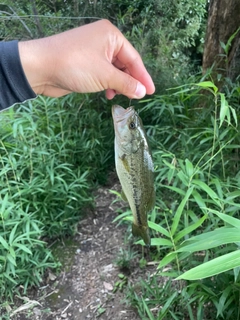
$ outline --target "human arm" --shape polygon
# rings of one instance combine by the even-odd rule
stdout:
[[[19,42],[19,50],[21,63],[27,79],[33,91],[37,94],[41,94],[52,97],[58,97],[73,92],[95,92],[106,90],[106,97],[111,100],[117,93],[122,94],[130,98],[141,98],[146,94],[152,94],[155,90],[154,85],[150,76],[146,70],[139,54],[116,27],[106,20],[105,19],[55,35],[41,39]]]

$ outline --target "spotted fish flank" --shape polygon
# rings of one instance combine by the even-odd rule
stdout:
[[[153,209],[155,202],[155,195],[153,173],[154,170],[153,163],[147,140],[146,134],[143,127],[142,122],[137,112],[131,107],[125,109],[115,104],[112,108],[112,114],[114,123],[115,135],[115,162],[117,172],[123,191],[133,213],[133,222],[132,229],[133,235],[140,236],[144,240],[145,244],[150,245],[150,239],[147,218],[147,213]]]

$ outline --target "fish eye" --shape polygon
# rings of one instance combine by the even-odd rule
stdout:
[[[130,128],[131,130],[136,128],[136,126],[134,122],[130,122],[129,126],[129,130]]]

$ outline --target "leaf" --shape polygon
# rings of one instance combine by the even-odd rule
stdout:
[[[225,304],[227,299],[230,293],[230,296],[233,296],[231,295],[232,291],[232,286],[230,285],[228,286],[226,287],[228,288],[225,288],[218,302],[217,307],[217,318],[220,314],[221,316],[223,311],[224,311],[224,307],[226,306]]]
[[[16,261],[11,254],[7,254],[7,259],[12,265],[17,266]]]
[[[18,224],[17,222],[11,231],[9,238],[9,243],[11,246],[14,240],[15,235],[18,225]]]
[[[214,92],[217,93],[218,89],[211,81],[205,81],[195,84],[196,85],[207,89],[208,88],[213,88]]]
[[[148,221],[149,228],[150,228],[156,231],[161,233],[169,238],[170,238],[170,234],[169,234],[168,230],[167,230],[161,226],[151,221]]]
[[[185,195],[185,196],[178,207],[176,211],[175,215],[173,219],[172,227],[171,228],[171,232],[172,236],[174,235],[177,229],[180,219],[181,216],[184,208],[189,198],[192,193],[194,187],[193,186],[188,189],[186,194]]]
[[[143,297],[142,298],[142,302],[145,310],[150,320],[154,320],[154,316],[153,315],[149,309]]]
[[[236,228],[240,229],[240,220],[238,219],[225,214],[209,208],[207,208],[208,211],[214,214],[215,214],[222,220]]]
[[[200,180],[193,179],[192,182],[194,184],[201,188],[202,190],[206,192],[217,205],[221,207],[221,203],[218,200],[219,198],[217,194],[204,182]]]
[[[152,238],[151,241],[151,246],[167,246],[172,247],[172,242],[170,240],[159,238]]]
[[[236,127],[238,125],[238,121],[235,109],[233,107],[229,106],[231,112],[235,122]]]
[[[229,118],[230,117],[229,110],[228,102],[226,101],[225,96],[223,93],[219,93],[221,102],[220,110],[220,114],[219,119],[220,117],[220,122],[219,129],[223,123],[225,119],[226,115],[228,116],[228,123],[230,119]]]
[[[0,235],[0,242],[5,249],[8,250],[9,250],[9,246],[5,239]]]
[[[198,220],[198,221],[194,223],[182,230],[178,233],[176,235],[174,239],[175,244],[176,243],[182,238],[186,235],[187,235],[197,228],[202,225],[202,224],[206,219],[208,216],[209,215],[204,215],[203,217]]]
[[[192,194],[195,200],[199,207],[200,208],[203,210],[203,208],[206,212],[207,210],[206,205],[203,198],[202,197],[197,191],[198,190],[193,190],[193,193]]]
[[[213,276],[232,269],[236,267],[240,266],[240,250],[236,250],[236,251],[229,253],[202,264],[194,268],[193,268],[176,278],[176,280],[184,279],[187,280],[196,280],[205,278]]]
[[[158,270],[159,269],[167,265],[175,259],[176,259],[177,253],[175,252],[171,252],[168,254],[163,258],[158,266]]]
[[[177,249],[177,252],[193,252],[205,250],[223,245],[225,244],[232,243],[240,242],[240,234],[239,229],[230,227],[224,227],[208,232],[191,238],[183,242],[180,248]]]
[[[151,246],[167,246],[172,247],[172,242],[170,240],[159,238],[151,238]],[[144,240],[139,240],[134,243],[139,244],[140,244],[144,246],[145,245],[143,241]]]
[[[162,319],[166,319],[166,314],[168,311],[170,306],[177,295],[179,294],[178,291],[175,291],[167,300],[163,307],[162,307],[158,317],[159,320]]]
[[[194,170],[193,164],[187,159],[185,161],[186,171],[188,175],[189,179],[190,178],[193,176]]]
[[[23,251],[25,251],[27,253],[32,255],[32,253],[25,245],[18,243],[14,243],[14,247],[17,247]]]

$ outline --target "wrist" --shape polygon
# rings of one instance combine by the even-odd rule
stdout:
[[[46,39],[40,39],[36,40],[24,41],[18,43],[20,59],[26,77],[33,91],[37,94],[42,94],[46,85],[48,84],[53,64],[49,60],[49,56],[51,56],[47,54],[47,48],[46,44],[41,43]]]

